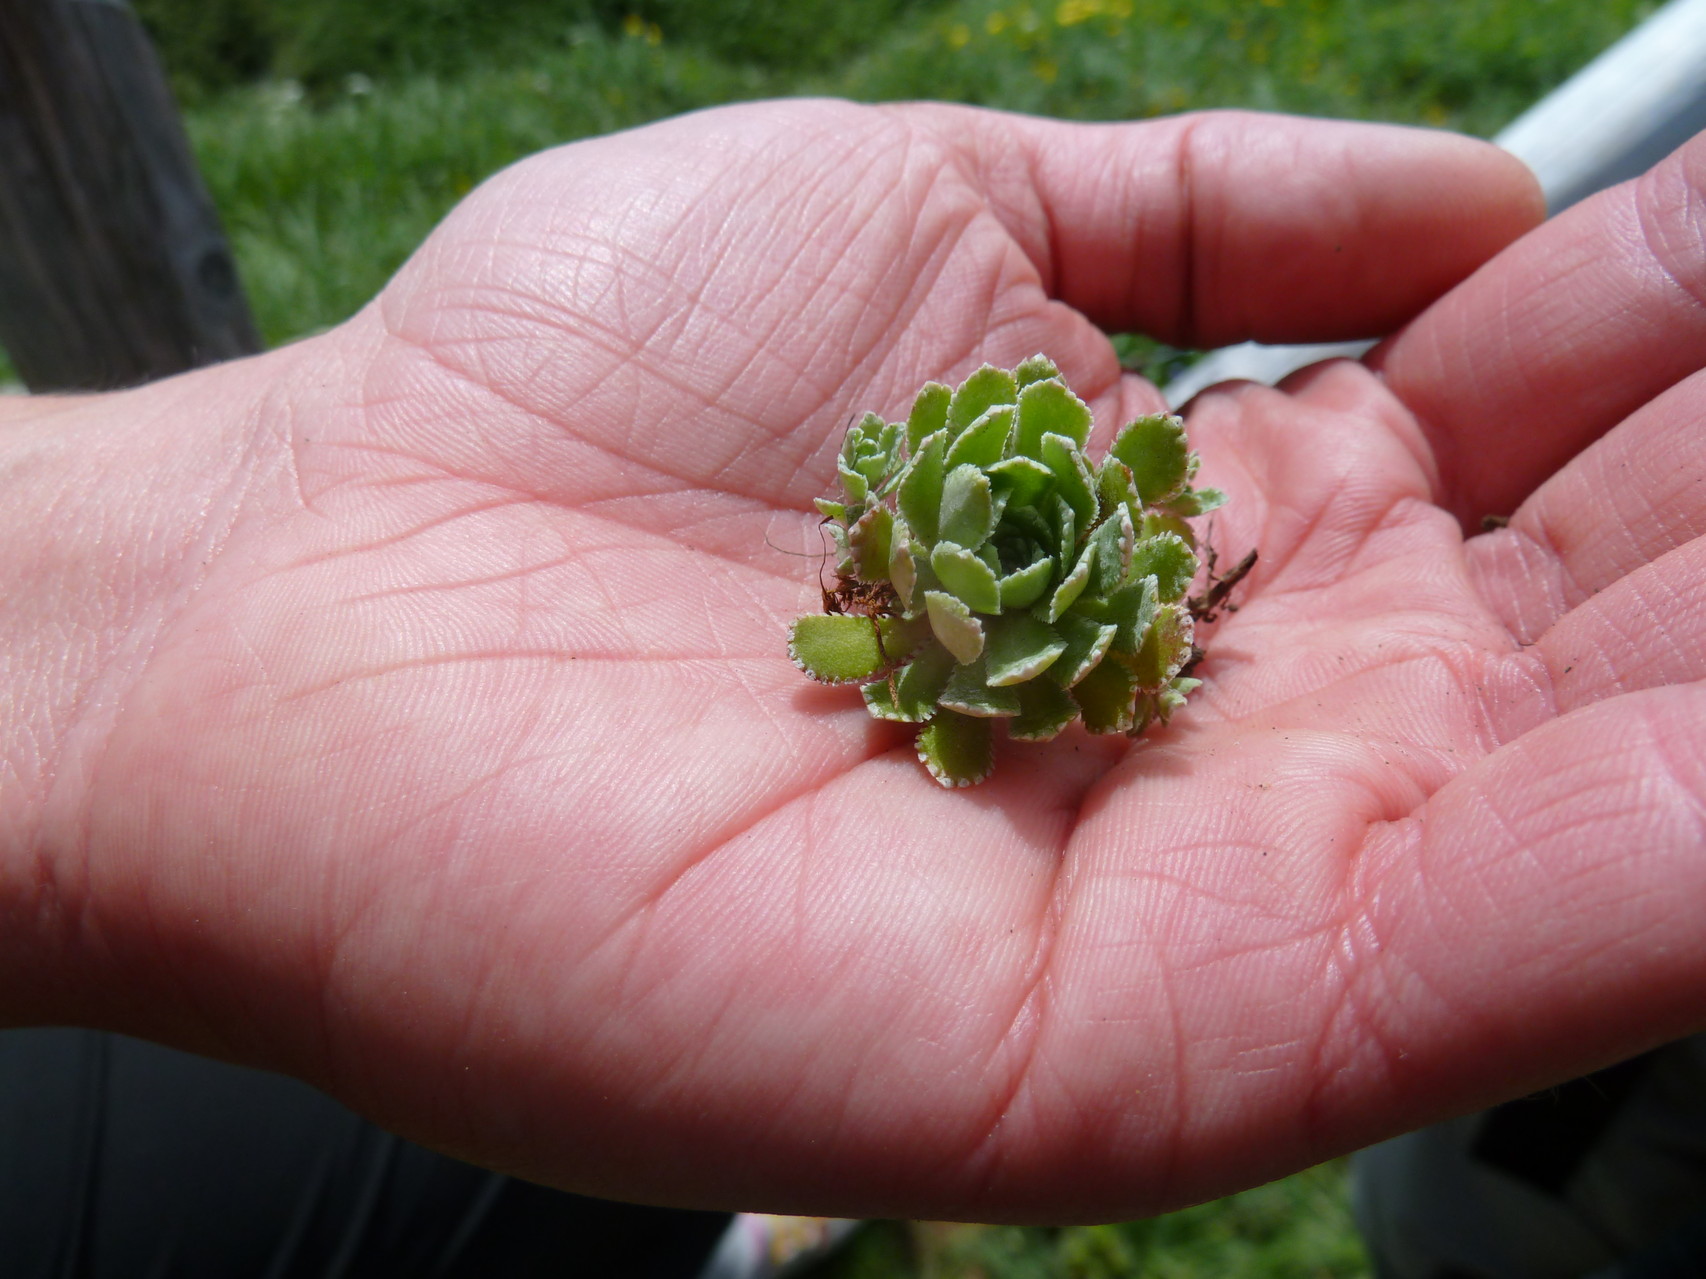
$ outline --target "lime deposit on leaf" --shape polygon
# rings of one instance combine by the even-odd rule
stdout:
[[[917,724],[919,759],[944,787],[981,783],[994,768],[993,723],[1004,718],[1012,738],[1046,742],[1077,720],[1093,733],[1136,733],[1167,719],[1199,682],[1183,674],[1193,653],[1193,616],[1186,592],[1199,566],[1188,519],[1222,504],[1220,492],[1190,486],[1198,465],[1178,417],[1159,413],[1126,424],[1099,465],[1084,453],[1092,422],[1090,408],[1067,387],[1054,363],[1038,354],[1011,371],[984,365],[955,390],[934,382],[921,389],[905,422],[889,423],[870,413],[849,429],[838,460],[839,494],[817,501],[838,553],[837,590],[825,594],[826,613],[799,618],[790,632],[790,656],[809,676],[829,684],[860,684],[868,710],[877,718]]]

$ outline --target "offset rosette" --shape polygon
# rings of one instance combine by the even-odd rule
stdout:
[[[1092,414],[1041,354],[1010,371],[984,365],[955,390],[933,382],[920,391],[905,424],[868,415],[850,430],[839,460],[842,499],[818,501],[839,553],[837,590],[826,594],[826,614],[800,618],[793,627],[789,653],[808,675],[828,683],[861,683],[867,708],[875,717],[919,724],[919,758],[943,785],[970,785],[987,777],[993,766],[992,721],[1004,718],[1014,739],[1048,741],[1078,719],[1092,732],[1137,734],[1155,720],[1165,721],[1198,682],[1180,675],[1192,652],[1193,625],[1185,595],[1198,566],[1188,519],[1223,502],[1218,491],[1190,487],[1198,461],[1187,447],[1181,419],[1167,414],[1141,418],[1122,428],[1107,457],[1094,469],[1084,454]]]

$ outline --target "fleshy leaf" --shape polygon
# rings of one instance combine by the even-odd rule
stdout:
[[[895,708],[907,719],[921,723],[929,718],[956,665],[953,655],[937,643],[931,642],[924,645],[909,663],[900,670],[894,681],[896,693]]]
[[[931,627],[938,640],[961,663],[975,662],[984,649],[984,634],[982,626],[965,603],[953,595],[934,590],[925,592],[926,607]]]
[[[931,566],[944,587],[966,605],[977,612],[992,614],[1000,611],[999,583],[995,573],[982,558],[958,545],[944,541],[937,544],[931,555]]]
[[[1121,429],[1109,453],[1129,468],[1143,504],[1150,505],[1162,501],[1180,491],[1188,479],[1189,452],[1182,419],[1171,414],[1155,414],[1136,419]]]
[[[1079,682],[1104,659],[1117,633],[1117,626],[1112,623],[1099,623],[1075,614],[1066,614],[1054,627],[1066,642],[1065,650],[1048,670],[1049,678],[1060,687],[1069,688]]]
[[[845,495],[849,503],[856,506],[865,502],[869,494],[869,484],[862,474],[848,466],[845,462],[838,462],[838,475]]]
[[[914,453],[900,481],[898,499],[900,510],[910,529],[927,544],[936,540],[943,488],[946,433],[939,430],[926,439],[920,449]]]
[[[1027,457],[1009,457],[988,468],[987,472],[998,491],[1008,492],[1010,504],[1030,505],[1043,495],[1054,482],[1053,472],[1039,462]]]
[[[879,617],[877,621],[884,651],[891,662],[897,664],[909,658],[931,639],[932,632],[927,622],[921,618],[908,619],[896,617]]]
[[[1092,419],[1087,405],[1057,380],[1047,380],[1030,384],[1019,394],[1016,433],[1016,452],[1041,459],[1040,447],[1045,434],[1055,434],[1070,439],[1081,449],[1089,437]]]
[[[1000,461],[1011,427],[1014,411],[1011,405],[997,405],[990,408],[955,439],[946,460],[949,469],[968,463],[983,469]]]
[[[926,439],[946,427],[948,407],[952,392],[945,384],[929,381],[920,391],[914,401],[906,426],[908,452],[915,456]]]
[[[1164,725],[1170,722],[1172,714],[1183,706],[1189,693],[1201,684],[1200,680],[1184,677],[1177,677],[1158,693],[1139,692],[1136,703],[1137,712],[1133,726],[1127,730],[1130,735],[1135,736],[1142,733],[1152,722],[1158,721]]]
[[[1023,568],[1001,577],[998,583],[1000,607],[1003,612],[1027,608],[1041,598],[1053,577],[1054,561],[1043,557]]]
[[[889,580],[889,569],[895,520],[888,506],[877,505],[868,510],[849,530],[849,552],[860,578],[868,582]]]
[[[926,611],[926,594],[933,590],[942,590],[943,586],[930,564],[925,549],[916,542],[912,542],[909,549],[913,557],[913,568],[915,579],[910,604],[905,607],[905,615],[910,618],[922,617]]]
[[[893,666],[904,653],[904,646],[896,645],[901,651],[890,654],[886,636],[879,642],[879,621],[865,616],[830,614],[813,614],[796,619],[790,634],[789,653],[797,665],[814,679],[831,684],[859,682],[874,678]]]
[[[1139,501],[1129,468],[1111,456],[1105,459],[1096,473],[1096,483],[1099,506],[1103,518],[1107,518],[1112,512],[1123,506],[1128,506]]]
[[[945,787],[971,786],[987,778],[993,768],[994,756],[991,727],[988,720],[964,716],[945,710],[922,729],[917,740],[917,750],[920,760],[935,779]]]
[[[1226,493],[1214,488],[1190,489],[1168,500],[1161,508],[1168,513],[1182,518],[1195,517],[1217,509],[1226,503]]]
[[[1159,689],[1177,676],[1193,651],[1194,623],[1187,609],[1176,604],[1162,606],[1144,636],[1142,644],[1132,662],[1132,669],[1138,686],[1151,691]]]
[[[975,465],[964,464],[949,471],[944,482],[937,539],[973,549],[982,545],[994,530],[996,519],[989,479]]]
[[[957,666],[937,700],[940,706],[964,714],[984,718],[1010,717],[1019,714],[1020,706],[1017,693],[1009,687],[991,687],[987,680],[985,662],[981,658],[973,664]]]
[[[1032,383],[1051,378],[1061,378],[1060,371],[1053,361],[1043,354],[1038,353],[1022,361],[1014,370],[1015,381],[1021,389]]]
[[[1011,372],[985,364],[967,378],[960,388],[953,392],[947,413],[947,423],[951,432],[963,431],[994,405],[1014,405],[1018,394],[1016,380]]]
[[[893,538],[887,574],[904,608],[911,611],[917,580],[916,562],[913,551],[905,537],[905,530],[902,526],[896,531],[902,535]]]
[[[1093,481],[1082,453],[1073,440],[1053,433],[1043,436],[1041,447],[1041,459],[1054,475],[1058,494],[1071,506],[1078,528],[1088,528],[1096,519],[1098,506],[1093,487]]]
[[[1117,630],[1113,645],[1113,651],[1130,655],[1137,652],[1152,621],[1156,615],[1158,606],[1154,579],[1146,578],[1125,586],[1104,599],[1081,599],[1074,612],[1095,622],[1115,624]]]
[[[841,454],[842,463],[862,475],[872,488],[880,487],[890,476],[898,464],[898,432],[878,415],[868,412],[846,435]]]
[[[1198,567],[1197,558],[1189,546],[1176,535],[1168,533],[1139,541],[1132,558],[1129,572],[1132,578],[1155,576],[1159,600],[1171,603],[1184,595]]]
[[[1021,708],[1018,716],[1009,721],[1008,732],[1013,740],[1044,741],[1053,739],[1079,716],[1078,705],[1069,693],[1051,680],[1034,680],[1018,686],[1016,690]]]
[[[891,678],[874,680],[864,686],[862,691],[867,708],[874,717],[892,721],[917,723],[927,721],[935,712],[938,698],[955,668],[953,657],[933,641]]]
[[[1047,620],[1053,622],[1060,618],[1077,600],[1084,591],[1095,563],[1096,547],[1093,543],[1087,546],[1073,568],[1056,589],[1050,601]]]
[[[1185,520],[1176,516],[1151,509],[1144,512],[1139,531],[1141,539],[1169,533],[1177,536],[1193,549],[1196,544],[1194,532]]]
[[[1127,731],[1133,723],[1136,686],[1131,672],[1119,661],[1110,659],[1100,663],[1069,691],[1078,705],[1087,729],[1093,733],[1102,734]]]
[[[1093,532],[1090,539],[1095,548],[1095,565],[1087,585],[1088,594],[1104,598],[1117,590],[1126,577],[1131,560],[1135,536],[1129,515],[1122,506],[1114,516],[1103,521]]]
[[[917,720],[902,713],[898,710],[894,701],[894,689],[889,680],[877,679],[863,685],[861,692],[867,711],[874,718],[887,721],[910,722],[917,722]]]
[[[814,504],[821,515],[828,519],[839,521],[845,520],[847,512],[846,504],[823,498],[814,499]]]
[[[1163,724],[1169,722],[1172,714],[1184,705],[1189,694],[1201,685],[1201,680],[1189,677],[1176,677],[1156,696],[1158,716]]]
[[[838,571],[849,574],[853,569],[850,553],[847,528],[839,522],[830,522],[827,526],[828,531],[837,556]]]
[[[1052,627],[1028,613],[1020,612],[993,618],[988,626],[985,656],[988,683],[993,687],[1016,685],[1033,679],[1051,666],[1068,646]]]

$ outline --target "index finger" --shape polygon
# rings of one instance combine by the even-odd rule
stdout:
[[[1325,342],[1388,334],[1542,219],[1545,205],[1536,179],[1516,157],[1484,142],[1435,130],[1232,111],[1202,112],[1136,124],[1086,125],[937,104],[912,104],[900,109],[950,142],[980,179],[991,207],[1034,265],[1049,293],[1111,331],[1136,330],[1177,345],[1207,347],[1242,341]]]
[[[1706,135],[1701,135],[1644,175],[1575,206],[1507,250],[1369,357],[1394,393],[1415,413],[1434,445],[1446,503],[1467,520],[1507,513],[1575,454],[1659,393],[1706,365]]]

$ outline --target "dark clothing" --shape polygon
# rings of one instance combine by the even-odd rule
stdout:
[[[11,1279],[471,1279],[477,1276],[615,1276],[668,1279],[695,1275],[729,1220],[728,1214],[684,1212],[614,1204],[553,1191],[472,1167],[384,1133],[305,1084],[267,1073],[229,1066],[136,1040],[81,1029],[0,1031],[0,1274]]]

